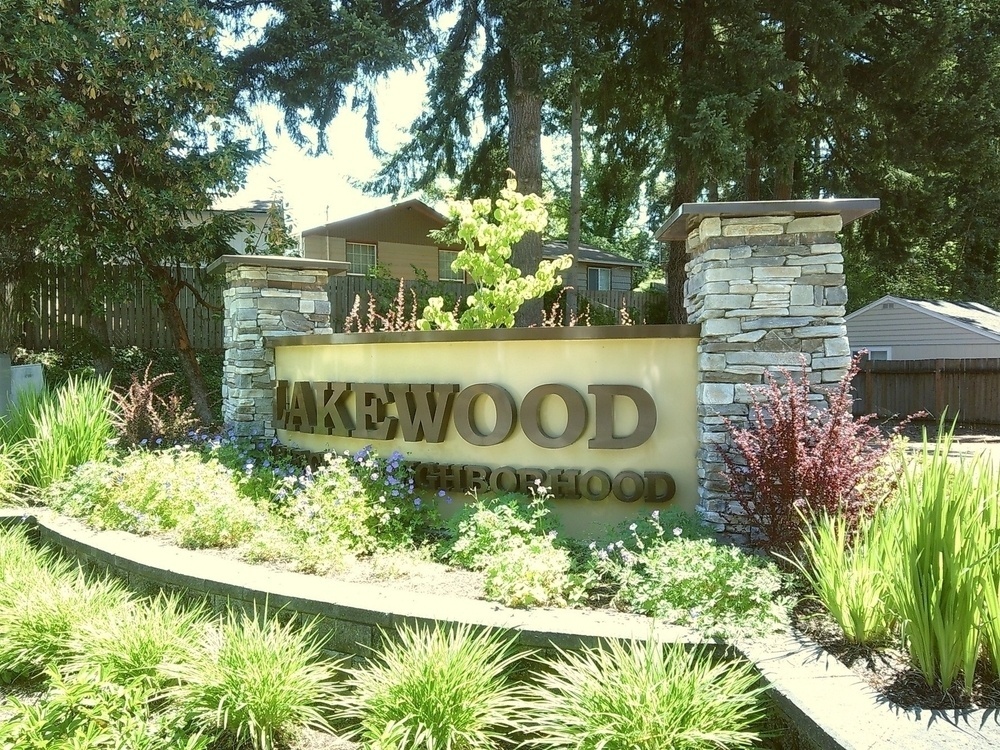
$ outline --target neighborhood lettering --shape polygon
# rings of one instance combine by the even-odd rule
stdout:
[[[443,443],[452,428],[467,443],[478,446],[498,445],[508,439],[518,426],[529,441],[542,448],[564,448],[585,438],[589,414],[593,414],[593,431],[587,439],[587,448],[621,450],[641,446],[653,434],[657,419],[655,402],[649,393],[639,387],[621,384],[589,385],[586,396],[570,386],[545,383],[530,390],[518,404],[509,391],[497,384],[483,383],[460,388],[458,384],[400,384],[278,380],[275,394],[274,423],[279,429],[377,441],[393,440],[400,436],[407,442]],[[548,434],[542,424],[542,406],[547,399],[561,401],[565,409],[566,423],[560,434]],[[638,416],[635,427],[627,434],[615,434],[615,408],[624,399],[631,401]],[[496,418],[490,427],[476,421],[477,404],[482,398],[491,401]]]

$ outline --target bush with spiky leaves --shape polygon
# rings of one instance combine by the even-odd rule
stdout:
[[[506,680],[506,674],[519,657],[512,652],[511,641],[501,633],[475,630],[468,626],[448,627],[403,627],[396,637],[382,633],[383,647],[365,665],[351,669],[340,715],[357,724],[356,736],[367,747],[433,750],[444,748],[475,750],[500,747],[503,736],[515,725],[517,689]]]
[[[665,645],[651,638],[646,643],[629,646],[613,640],[600,647],[571,652],[560,651],[558,657],[547,661],[536,682],[528,686],[521,702],[520,724],[529,737],[527,744],[547,748],[571,748],[578,750],[713,750],[754,746],[759,738],[755,728],[764,713],[759,677],[750,666],[714,661],[709,654],[677,644]]]
[[[330,731],[326,717],[332,707],[336,694],[333,682],[333,668],[321,656],[321,642],[312,623],[298,628],[292,621],[282,624],[272,617],[231,614],[203,640],[190,662],[168,666],[165,672],[179,683],[163,693],[194,726],[208,735],[238,746],[247,742],[257,750],[272,750],[292,738],[304,727]]]

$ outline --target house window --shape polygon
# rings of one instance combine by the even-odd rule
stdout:
[[[348,274],[364,275],[375,268],[377,260],[377,249],[375,244],[346,242],[346,259],[349,264]]]
[[[444,250],[438,250],[438,279],[444,281],[460,281],[464,282],[464,272],[452,270],[452,264],[458,257],[460,251]]]
[[[866,361],[887,361],[891,359],[891,347],[863,347],[868,350],[864,358]],[[862,348],[856,348],[851,350],[853,354],[857,354]]]
[[[604,291],[611,289],[611,269],[599,267],[588,267],[588,289]]]

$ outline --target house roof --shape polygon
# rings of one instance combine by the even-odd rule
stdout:
[[[984,335],[1000,342],[1000,311],[975,302],[952,302],[937,300],[917,300],[887,295],[846,316],[847,321],[887,303],[893,303],[953,324],[970,331]]]
[[[413,210],[423,214],[443,228],[447,223],[447,218],[419,199],[411,199],[362,214],[344,218],[321,226],[302,231],[302,237],[315,236],[340,237],[348,224],[355,226],[360,222],[371,220],[385,220],[390,214],[402,211]],[[590,265],[642,267],[643,264],[626,257],[607,252],[592,246],[580,244],[576,257],[578,262]],[[542,252],[544,258],[551,259],[568,252],[566,240],[550,240],[543,244]]]
[[[626,257],[604,251],[598,248],[580,243],[576,255],[577,261],[591,265],[642,267],[642,263]],[[544,243],[542,250],[543,258],[551,259],[568,253],[568,245],[566,240],[549,240]]]
[[[353,224],[359,221],[370,219],[384,219],[387,214],[410,210],[416,211],[423,214],[443,227],[447,222],[447,218],[419,199],[412,199],[361,214],[348,217],[303,231],[302,236],[322,236],[337,237],[341,227],[349,222]]]

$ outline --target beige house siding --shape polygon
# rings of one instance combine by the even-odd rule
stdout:
[[[327,260],[346,261],[346,240],[341,237],[327,237],[315,235],[303,236],[303,254],[305,258]]]
[[[860,313],[846,322],[851,349],[889,349],[887,358],[894,360],[950,358],[989,358],[1000,357],[1000,342],[960,326],[890,301]]]
[[[378,264],[387,269],[391,278],[416,279],[414,267],[425,271],[430,279],[434,280],[438,279],[438,248],[434,246],[389,242],[382,242],[378,244],[377,257]]]

